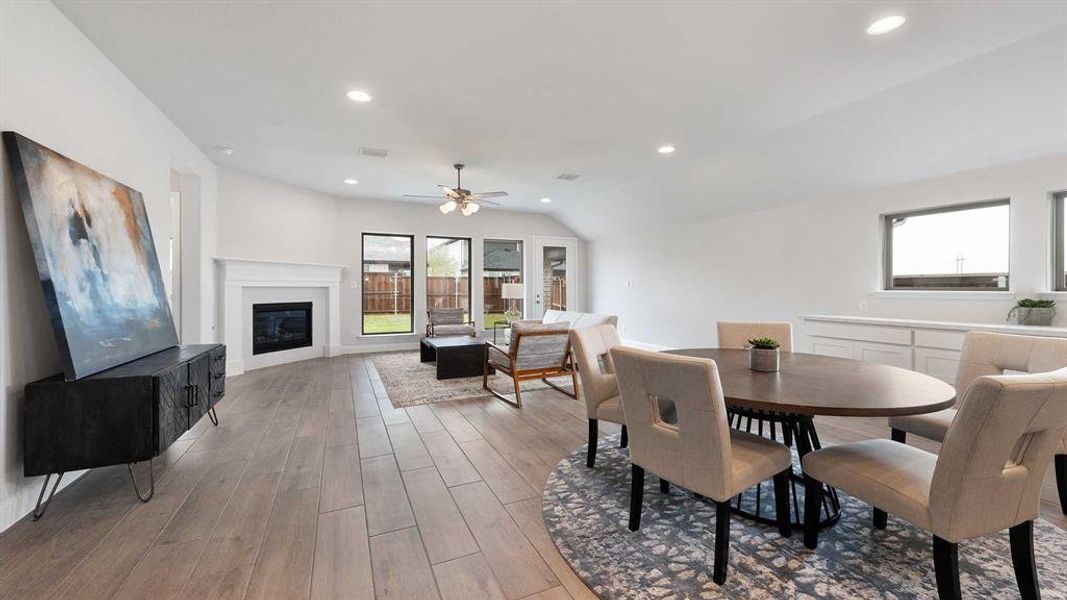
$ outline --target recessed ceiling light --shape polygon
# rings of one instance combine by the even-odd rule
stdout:
[[[344,180],[344,183],[350,185],[354,185],[359,184],[357,180],[352,178],[348,178]]]
[[[367,103],[372,101],[373,97],[368,93],[364,91],[360,90],[351,90],[346,93],[346,97],[350,100],[356,102],[363,103]]]
[[[671,145],[664,145],[657,148],[657,152],[661,154],[670,154],[675,152],[676,148]]]
[[[902,15],[892,15],[876,20],[867,27],[866,31],[868,35],[875,36],[886,34],[899,28],[906,22],[906,18]]]
[[[542,197],[541,199],[540,197],[540,202],[545,204],[553,202],[552,201],[552,199],[548,197]]]
[[[227,156],[233,155],[235,151],[234,148],[227,146],[215,146],[214,149],[220,154]]]

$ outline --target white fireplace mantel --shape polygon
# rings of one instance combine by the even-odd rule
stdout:
[[[219,287],[221,298],[223,342],[227,345],[227,375],[239,375],[245,371],[246,346],[251,340],[250,324],[244,322],[245,295],[253,288],[321,288],[325,290],[326,306],[323,313],[326,317],[325,340],[314,345],[322,347],[324,356],[336,356],[341,354],[340,287],[344,265],[257,260],[234,258],[216,258],[220,283]]]

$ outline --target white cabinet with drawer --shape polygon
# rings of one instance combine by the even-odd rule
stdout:
[[[960,352],[956,350],[949,350],[937,348],[927,348],[917,347],[914,352],[914,370],[930,375],[950,384],[954,384],[960,361]]]
[[[1005,324],[960,323],[881,318],[813,315],[800,317],[805,323],[799,349],[817,354],[887,364],[923,372],[953,385],[958,370],[964,339],[968,331],[983,331],[1016,335],[1033,335],[1055,337],[1067,337],[1067,328],[1021,326]]]
[[[913,349],[909,346],[868,342],[856,342],[853,358],[863,361],[889,365],[909,369],[913,368]]]
[[[814,337],[812,340],[812,353],[815,354],[840,358],[853,358],[855,351],[855,342],[848,340]]]
[[[835,338],[811,337],[811,353],[820,355],[852,359],[901,367],[911,369],[913,362],[913,352],[911,346]]]

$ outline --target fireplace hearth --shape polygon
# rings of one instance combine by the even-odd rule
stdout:
[[[312,346],[312,302],[307,302],[253,304],[252,309],[253,333],[253,343],[252,354],[256,355],[303,347]]]

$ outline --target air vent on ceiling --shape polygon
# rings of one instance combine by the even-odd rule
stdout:
[[[557,176],[558,180],[568,181],[572,181],[576,180],[581,176],[578,174],[568,173],[564,173]]]
[[[359,150],[360,155],[369,157],[382,158],[386,158],[389,154],[389,150],[385,149],[374,148],[366,147],[360,147]]]

